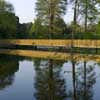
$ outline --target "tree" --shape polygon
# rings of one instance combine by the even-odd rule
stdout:
[[[39,18],[35,19],[34,23],[32,23],[32,25],[29,31],[29,35],[30,34],[32,38],[47,38],[48,28],[48,26],[47,25],[43,25],[41,20],[42,19]]]
[[[5,9],[5,1],[4,0],[0,0],[0,12]]]
[[[19,23],[19,20],[17,23],[17,29],[16,38],[18,38],[22,39],[23,37],[23,39],[32,38],[33,37],[30,33],[30,28],[32,27],[32,23],[22,23],[24,24]]]
[[[74,25],[73,28],[76,29],[75,25],[76,27],[78,23],[79,25],[78,18],[80,18],[80,20],[83,24],[84,21],[84,28],[85,32],[88,31],[87,27],[88,29],[88,25],[90,25],[96,23],[98,20],[97,21],[99,12],[98,5],[99,3],[100,5],[100,0],[70,0],[70,3],[73,4],[74,10],[73,25]]]
[[[0,12],[0,34],[1,32],[0,37],[3,38],[12,38],[16,36],[16,18],[14,14],[6,12],[2,12],[1,14]]]
[[[96,22],[98,17],[97,17],[99,13],[98,7],[97,6],[100,2],[97,1],[99,0],[81,0],[80,4],[80,8],[81,16],[84,17],[84,22],[85,32],[87,32],[88,24],[91,23],[95,23]]]
[[[41,19],[43,25],[48,25],[49,35],[50,38],[53,34],[54,32],[55,23],[54,25],[55,18],[56,19],[63,17],[61,16],[64,15],[66,10],[66,6],[67,0],[37,0],[36,5],[37,17]]]
[[[0,38],[12,38],[16,36],[16,30],[17,22],[16,24],[17,19],[14,13],[14,9],[12,5],[13,4],[8,3],[10,2],[5,2],[4,0],[0,0],[0,31],[1,35],[0,33]]]
[[[38,18],[36,19],[35,20],[31,27],[29,31],[29,35],[30,34],[32,38],[48,38],[48,25],[46,25],[42,24],[42,23],[41,19]],[[54,33],[52,37],[53,38],[64,38],[64,35],[65,37],[67,30],[66,32],[67,28],[66,24],[63,19],[59,18],[60,19],[55,19],[54,23],[55,27],[53,27],[53,33]]]
[[[5,12],[5,11],[14,13],[14,8],[11,3],[7,2],[4,0],[0,0],[0,12]]]
[[[96,30],[96,34],[99,34],[100,32],[100,22],[97,22],[99,23],[94,26],[96,27],[95,30]]]
[[[79,6],[79,1],[81,0],[69,0],[69,4],[72,4],[74,10],[73,23],[75,25],[77,25],[78,14]]]

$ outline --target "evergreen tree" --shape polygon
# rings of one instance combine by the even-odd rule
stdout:
[[[42,20],[42,24],[50,26],[47,28],[49,28],[49,32],[51,34],[49,34],[51,38],[51,35],[53,35],[54,31],[54,26],[55,28],[54,21],[59,18],[60,18],[64,15],[66,10],[66,6],[67,0],[37,0],[36,5],[37,17],[41,19]]]

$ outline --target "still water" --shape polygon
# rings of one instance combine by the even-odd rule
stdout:
[[[77,62],[71,61],[57,61],[51,60],[37,59],[31,58],[33,59],[24,58],[16,56],[12,56],[2,55],[0,57],[0,100],[100,100],[100,64],[94,61],[83,62],[81,61]]]

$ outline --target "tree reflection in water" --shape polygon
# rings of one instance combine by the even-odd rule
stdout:
[[[73,85],[72,83],[73,90],[68,90],[71,92],[66,94],[69,94],[69,98],[72,100],[93,100],[93,85],[95,84],[96,80],[96,76],[95,72],[94,68],[95,70],[95,66],[94,64],[92,65],[88,65],[86,61],[85,61],[82,63],[83,62],[77,63],[73,61],[72,62],[72,81]]]
[[[96,80],[95,69],[94,71],[95,67],[94,63],[93,65],[86,64],[88,63],[86,61],[82,63],[82,62],[79,63],[74,61],[70,62],[72,63],[72,69],[71,73],[72,75],[71,79],[72,81],[72,85],[73,89],[69,89],[67,92],[67,87],[70,87],[66,85],[69,80],[66,80],[66,83],[64,78],[64,77],[61,76],[61,69],[63,65],[63,63],[56,62],[52,60],[45,61],[41,60],[35,60],[34,62],[36,73],[36,80],[35,84],[36,92],[35,94],[36,100],[68,100],[93,100],[93,85],[95,84]],[[66,77],[69,77],[68,74],[70,72],[68,72]],[[66,71],[65,72],[66,74]]]
[[[61,69],[62,63],[56,62],[56,64],[53,60],[50,60],[46,61],[38,61],[40,62],[36,61],[35,62],[34,61],[35,65],[39,65],[34,67],[36,67],[36,82],[35,84],[36,92],[35,94],[36,100],[65,100],[66,96],[67,96],[66,93],[65,81],[64,80],[60,75],[60,71]]]
[[[17,59],[15,58],[11,59],[10,57],[6,56],[0,56],[0,90],[1,90],[7,87],[12,84],[14,80],[14,76],[15,72],[19,69],[19,64]]]
[[[35,72],[36,72],[35,79],[35,87],[36,91],[35,91],[34,95],[36,99],[37,100],[93,100],[93,85],[94,85],[96,81],[95,64],[90,64],[87,62],[86,61],[82,62],[75,62],[73,59],[71,62],[72,66],[70,66],[71,70],[72,71],[68,72],[68,73],[66,71],[62,66],[63,66],[64,62],[49,60],[42,60],[36,59],[34,60]],[[0,56],[0,90],[5,88],[9,86],[13,83],[14,79],[14,75],[15,73],[19,68],[19,62],[18,64],[19,59],[13,57],[13,59],[9,57],[5,56]],[[67,78],[65,79],[61,74],[62,68],[65,72],[62,74],[67,74],[66,78],[67,77],[69,77],[68,81]],[[70,78],[72,84],[69,85],[68,83]],[[72,85],[73,89],[69,87]],[[67,69],[68,66],[66,64],[66,69]],[[69,72],[71,75],[71,77],[69,76]]]
[[[82,66],[79,67],[81,68],[78,68],[78,84],[77,82],[78,85],[77,90],[78,100],[93,100],[93,86],[96,82],[96,74],[94,68],[95,70],[95,65],[88,65],[86,61],[85,60]]]

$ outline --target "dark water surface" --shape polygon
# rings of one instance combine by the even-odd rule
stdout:
[[[46,60],[40,59],[28,59],[19,57],[2,55],[0,57],[0,100],[100,100],[100,64],[94,61],[83,62],[61,61]]]

